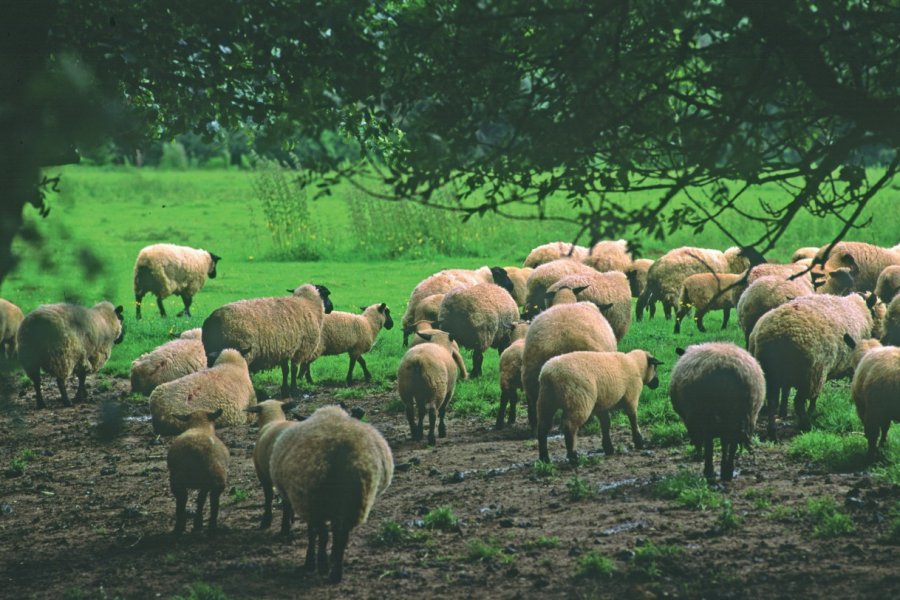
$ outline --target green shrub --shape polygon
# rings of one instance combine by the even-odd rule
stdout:
[[[573,501],[577,501],[592,496],[593,492],[587,482],[575,475],[566,484],[566,486],[568,491],[569,499]]]
[[[446,531],[456,531],[459,526],[459,520],[454,514],[451,507],[447,506],[443,506],[428,512],[424,517],[424,527],[428,529]]]
[[[731,500],[726,499],[722,501],[721,510],[717,518],[717,525],[720,530],[727,532],[732,531],[740,527],[742,521],[741,517],[736,514]]]
[[[794,437],[788,451],[788,455],[795,460],[804,460],[820,464],[831,471],[842,472],[851,472],[865,468],[867,461],[867,443],[864,437],[857,435],[842,435],[820,431],[811,431]]]
[[[187,170],[190,166],[190,162],[183,144],[174,140],[162,145],[162,154],[159,163],[159,168],[167,170]]]
[[[377,546],[388,547],[399,546],[422,539],[426,534],[423,532],[414,532],[404,527],[398,522],[391,520],[383,520],[378,532],[372,536],[372,543]]]
[[[721,495],[710,489],[705,479],[701,475],[682,467],[677,474],[665,478],[656,484],[654,491],[657,497],[674,500],[679,504],[695,510],[703,510],[720,507],[722,500]]]
[[[501,549],[495,540],[490,540],[484,541],[477,538],[470,541],[467,547],[467,560],[470,562],[491,562],[501,553]]]
[[[579,577],[591,579],[609,579],[616,570],[615,562],[609,558],[596,551],[590,551],[577,559],[577,572]]]
[[[806,513],[807,519],[813,524],[813,537],[828,538],[837,537],[853,533],[855,527],[850,516],[840,510],[840,509],[831,498],[807,499]]]
[[[666,569],[670,569],[675,566],[676,562],[681,556],[683,552],[681,548],[671,545],[657,545],[648,540],[645,544],[635,547],[633,561],[634,568],[637,574],[645,576],[649,578],[656,578]]]
[[[201,582],[194,582],[188,586],[188,594],[185,596],[173,596],[171,600],[227,600],[227,597],[220,587]]]
[[[534,475],[540,478],[550,478],[556,476],[556,470],[555,465],[551,462],[546,462],[538,460],[533,463],[533,471]]]
[[[262,207],[267,227],[272,237],[275,249],[271,258],[275,260],[292,261],[317,260],[321,255],[322,240],[316,223],[313,219],[309,208],[306,190],[298,184],[296,172],[281,166],[276,160],[260,160],[257,165],[253,188],[256,196]]]
[[[686,439],[687,435],[687,431],[683,423],[679,421],[669,421],[665,422],[655,423],[650,426],[650,432],[651,438],[654,444],[665,447],[681,445]]]

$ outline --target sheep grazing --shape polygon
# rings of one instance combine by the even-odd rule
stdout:
[[[534,269],[527,282],[527,292],[525,304],[522,313],[524,318],[532,318],[547,306],[546,293],[551,286],[567,275],[580,274],[585,276],[596,274],[594,269],[577,261],[566,259],[560,259],[541,265]]]
[[[414,326],[417,321],[422,320],[417,314],[417,309],[420,302],[432,295],[439,294],[445,294],[455,287],[467,287],[481,283],[494,283],[510,290],[514,290],[514,284],[502,267],[484,267],[476,270],[450,269],[439,272],[425,279],[416,286],[410,296],[406,310],[401,320],[401,324],[403,328],[403,345],[407,346],[409,337],[415,330]]]
[[[882,341],[885,345],[900,346],[900,294],[897,294],[888,305],[886,311]]]
[[[628,279],[631,292],[633,298],[638,298],[646,287],[649,269],[653,265],[654,261],[649,259],[637,259],[624,271]],[[649,307],[652,312],[655,304]]]
[[[385,303],[378,303],[364,308],[361,315],[337,311],[325,315],[322,329],[321,340],[317,356],[330,356],[348,353],[350,361],[346,379],[347,385],[351,385],[353,371],[357,361],[362,368],[366,383],[372,379],[362,354],[369,352],[374,345],[377,336],[382,328],[390,330],[393,326],[390,310]],[[308,383],[312,383],[310,371],[311,361],[303,364],[302,369]]]
[[[518,399],[517,390],[522,389],[522,361],[525,339],[530,323],[526,321],[520,321],[512,325],[512,330],[510,334],[510,344],[501,354],[499,364],[500,392],[499,409],[495,429],[502,429],[504,422],[504,416],[508,410],[507,424],[511,425],[515,422]]]
[[[768,311],[798,297],[813,294],[811,288],[797,280],[790,280],[775,276],[766,276],[758,279],[749,285],[747,289],[741,294],[737,304],[737,310],[738,320],[745,337],[745,344],[749,342],[749,336],[759,318]]]
[[[276,440],[287,428],[298,422],[287,420],[286,413],[296,406],[296,401],[284,402],[277,400],[267,400],[246,409],[248,413],[258,414],[259,433],[258,440],[253,453],[254,467],[264,493],[264,514],[260,525],[260,529],[267,529],[271,524],[273,518],[272,507],[274,497],[273,488],[273,483],[270,471],[270,461],[273,447]]]
[[[271,476],[283,500],[284,511],[282,528],[289,527],[291,517],[295,515],[308,524],[308,545],[305,564],[307,571],[317,567],[320,574],[327,574],[329,566],[327,551],[329,521],[331,525],[332,542],[330,582],[336,583],[342,579],[343,557],[352,528],[366,521],[376,498],[390,485],[393,474],[393,457],[387,442],[375,428],[352,417],[336,405],[319,409],[304,421],[285,430],[275,441],[270,462]]]
[[[285,397],[297,393],[297,378],[298,364],[312,361],[316,356],[321,339],[324,316],[332,311],[333,306],[329,298],[330,292],[325,286],[306,284],[293,290],[293,296],[244,300],[227,304],[215,310],[204,322],[202,328],[202,341],[208,357],[227,348],[249,349],[246,359],[251,372],[267,370],[280,365],[282,370],[281,396]],[[291,380],[288,387],[289,364]]]
[[[852,354],[843,339],[845,333],[856,339],[875,337],[880,334],[885,309],[873,294],[867,300],[858,294],[843,297],[814,294],[796,298],[765,313],[757,322],[750,336],[748,349],[759,362],[765,374],[768,411],[768,434],[770,441],[776,438],[775,415],[779,392],[785,395],[794,387],[797,391],[794,403],[800,429],[808,430],[810,426],[806,405],[808,399],[810,412],[815,409],[815,403],[823,388],[826,378],[840,378],[852,374]]]
[[[517,305],[521,307],[525,305],[527,294],[527,281],[533,271],[533,268],[505,267],[508,277],[513,284],[513,288],[510,293]]]
[[[518,306],[507,290],[497,285],[488,283],[475,285],[467,288],[456,288],[445,295],[439,312],[439,328],[449,333],[452,339],[456,340],[460,346],[473,350],[473,364],[470,376],[474,378],[481,375],[484,352],[489,348],[496,348],[500,354],[509,344],[510,325],[519,319]]]
[[[807,259],[814,259],[819,250],[819,247],[801,247],[796,250],[793,254],[791,258],[791,263],[796,263],[802,260]]]
[[[446,437],[445,414],[454,391],[458,369],[466,376],[465,366],[459,353],[453,349],[453,341],[448,333],[436,329],[425,332],[417,332],[416,336],[427,341],[411,347],[402,358],[397,373],[399,395],[405,407],[406,416],[410,427],[412,440],[417,441],[422,439],[424,418],[427,410],[429,422],[428,444],[433,446],[436,442],[434,431],[436,414],[439,418],[438,436],[442,438]]]
[[[713,463],[713,440],[720,437],[722,450],[720,477],[724,481],[730,481],[734,474],[734,459],[738,445],[749,447],[759,413],[765,397],[765,380],[762,368],[752,355],[732,343],[713,342],[695,345],[686,350],[676,349],[681,356],[673,368],[670,379],[669,394],[674,410],[684,421],[691,443],[704,451],[704,475],[711,483],[715,478]]]
[[[256,396],[248,371],[247,364],[239,351],[227,348],[220,353],[212,367],[202,369],[170,382],[159,384],[151,394],[149,400],[153,428],[156,434],[169,435],[180,433],[184,428],[184,423],[177,416],[200,410],[209,411],[223,409],[223,414],[218,422],[220,427],[239,425],[247,422],[246,407],[256,403]]]
[[[193,337],[195,329],[185,332],[190,337],[181,337],[160,346],[148,353],[142,355],[132,362],[130,376],[132,393],[150,395],[155,388],[161,384],[172,381],[205,368],[207,364],[207,360],[203,344],[199,337]]]
[[[222,415],[222,409],[214,412],[198,411],[176,417],[186,426],[185,431],[174,440],[168,451],[167,460],[171,490],[176,500],[176,520],[174,532],[177,536],[185,531],[188,490],[197,489],[198,493],[193,525],[193,531],[202,529],[204,505],[208,494],[210,502],[210,515],[207,529],[211,534],[216,531],[220,495],[227,486],[229,454],[228,449],[215,434],[214,422]]]
[[[879,275],[876,282],[875,293],[882,302],[886,304],[890,303],[900,290],[900,265],[894,265],[885,268]]]
[[[20,308],[14,304],[4,299],[0,299],[0,355],[11,359],[17,354],[16,335],[19,327],[24,318],[24,314]]]
[[[847,268],[852,278],[852,286],[851,291],[874,291],[879,274],[886,268],[893,265],[900,265],[900,250],[892,248],[882,248],[871,244],[859,242],[838,242],[826,256],[828,245],[821,247],[814,258],[814,264],[821,265],[822,269],[819,273],[826,274],[842,267]]]
[[[673,308],[678,306],[684,279],[691,275],[699,273],[741,273],[751,267],[751,261],[746,255],[752,255],[754,265],[765,261],[750,248],[744,249],[733,247],[723,252],[716,250],[688,247],[682,247],[670,251],[655,262],[648,271],[647,285],[637,302],[636,311],[636,320],[641,320],[644,309],[657,300],[662,302],[665,315],[667,319],[671,318]]]
[[[865,353],[856,369],[852,380],[851,391],[857,413],[864,426],[864,430],[868,443],[869,458],[874,461],[878,456],[878,446],[886,447],[888,433],[891,423],[900,421],[900,348],[893,346],[873,349]]]
[[[539,377],[542,368],[547,361],[555,356],[576,351],[616,351],[617,341],[611,326],[595,305],[585,302],[573,304],[564,304],[551,307],[536,317],[529,328],[525,338],[522,361],[522,384],[526,395],[529,425],[533,430],[537,424],[536,408],[539,392]]]
[[[707,312],[714,310],[723,310],[722,330],[727,328],[731,310],[735,305],[741,289],[741,282],[746,274],[714,273],[698,273],[684,279],[680,300],[675,320],[674,334],[680,333],[681,323],[685,316],[694,308],[698,331],[706,332],[703,319]]]
[[[637,450],[644,446],[637,420],[638,401],[643,385],[655,390],[658,386],[657,367],[661,362],[645,350],[634,350],[628,353],[576,351],[551,358],[542,367],[539,377],[540,390],[537,404],[539,456],[540,461],[550,462],[546,440],[557,410],[563,410],[561,428],[564,434],[568,460],[577,463],[576,440],[577,432],[594,413],[601,422],[603,450],[608,456],[614,452],[610,436],[610,410],[619,407],[623,408],[630,421],[633,443]]]
[[[181,296],[185,308],[178,316],[191,316],[190,309],[193,298],[203,287],[207,278],[213,279],[217,276],[216,267],[220,257],[205,250],[171,244],[155,244],[142,248],[137,257],[134,268],[134,288],[136,307],[136,319],[140,320],[142,300],[145,294],[152,293],[156,295],[160,316],[165,317],[164,299],[172,295]]]
[[[632,262],[632,257],[627,240],[620,240],[614,241],[601,241],[592,246],[588,256],[582,259],[582,262],[600,272],[614,271],[625,272],[630,266]]]
[[[530,251],[523,263],[523,267],[528,268],[536,268],[544,264],[560,259],[570,259],[579,261],[587,257],[590,252],[588,248],[583,246],[574,245],[570,243],[560,241],[544,244],[537,247]]]
[[[611,272],[568,275],[560,279],[547,289],[545,299],[547,306],[585,301],[595,304],[611,325],[617,340],[623,339],[631,325],[631,294],[627,278],[623,273],[616,271]]]
[[[17,344],[20,363],[34,385],[38,409],[46,407],[41,391],[41,369],[54,376],[64,405],[72,406],[65,389],[65,380],[74,373],[79,378],[75,401],[80,402],[87,400],[85,381],[87,374],[95,373],[108,361],[113,345],[121,342],[124,336],[123,319],[123,308],[104,301],[88,308],[70,304],[44,304],[25,316],[17,332]]]

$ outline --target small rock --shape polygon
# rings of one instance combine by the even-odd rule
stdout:
[[[578,547],[573,547],[569,550],[568,555],[570,557],[577,557],[582,555],[583,551]]]
[[[100,472],[101,476],[106,476],[116,474],[117,470],[115,466],[108,466],[110,467],[106,467],[102,468]]]
[[[510,528],[515,526],[515,521],[511,518],[504,518],[499,521],[499,526],[502,528]]]
[[[0,515],[10,515],[14,514],[14,510],[12,506],[8,504],[0,504]]]
[[[442,480],[446,483],[459,483],[464,481],[466,477],[465,473],[459,471],[455,471],[454,473],[447,477]]]
[[[505,546],[503,552],[510,555],[517,553],[517,549],[515,545],[510,544],[506,546]]]
[[[429,468],[429,475],[432,476],[437,476],[441,475],[441,471],[440,470],[433,466]]]

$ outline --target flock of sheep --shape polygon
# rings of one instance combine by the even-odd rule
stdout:
[[[537,435],[540,461],[550,461],[547,436],[559,411],[568,459],[576,461],[576,434],[593,414],[600,418],[603,451],[612,453],[609,411],[622,407],[629,419],[635,448],[643,447],[636,412],[642,387],[657,388],[659,359],[643,349],[617,353],[617,346],[632,325],[632,298],[637,298],[636,320],[661,301],[667,319],[675,315],[675,332],[692,309],[699,330],[708,311],[723,310],[723,329],[735,307],[748,349],[729,343],[704,343],[680,351],[669,382],[669,395],[694,444],[704,449],[704,475],[714,481],[713,439],[721,438],[721,479],[732,479],[737,445],[750,443],[763,402],[767,403],[768,437],[774,440],[776,413],[786,416],[788,394],[793,387],[798,427],[804,430],[826,379],[853,376],[852,393],[874,459],[892,421],[900,420],[900,325],[900,246],[885,249],[858,241],[798,250],[790,264],[770,264],[750,250],[678,248],[653,261],[632,258],[624,240],[586,248],[559,242],[534,248],[520,268],[446,269],[416,285],[401,321],[406,350],[396,374],[413,440],[422,440],[427,416],[429,445],[447,434],[444,418],[458,377],[480,376],[484,352],[493,347],[500,353],[500,403],[496,429],[515,422],[519,388],[524,391],[529,427]],[[372,304],[360,314],[333,312],[328,288],[305,283],[284,297],[241,300],[215,309],[199,327],[135,359],[130,373],[133,392],[148,395],[153,427],[158,434],[177,435],[167,454],[171,487],[176,500],[176,534],[185,530],[188,489],[199,489],[193,528],[201,528],[207,496],[210,504],[209,530],[215,530],[220,495],[227,485],[228,451],[215,434],[215,426],[238,425],[256,413],[261,428],[253,459],[266,498],[262,527],[272,524],[273,486],[283,499],[282,532],[287,533],[295,516],[309,524],[306,566],[339,581],[349,530],[365,521],[375,499],[391,482],[393,463],[390,447],[376,429],[336,406],[322,407],[304,421],[290,421],[285,414],[294,404],[271,399],[257,404],[250,373],[282,367],[281,397],[296,394],[298,375],[311,382],[310,365],[321,355],[349,354],[348,384],[358,361],[367,381],[371,378],[363,355],[371,349],[380,330],[394,325],[385,303]],[[46,406],[41,390],[41,371],[55,376],[63,404],[70,404],[64,383],[73,373],[79,378],[75,401],[86,400],[85,376],[100,369],[123,336],[123,309],[104,301],[91,308],[65,304],[42,305],[25,316],[14,304],[0,299],[0,351],[16,356],[34,385],[38,409]],[[162,316],[166,296],[180,295],[188,315],[193,297],[215,273],[219,258],[208,251],[158,243],[141,250],[133,270],[137,319],[145,293],[154,293]],[[458,347],[472,349],[472,369],[468,372]],[[326,553],[330,523],[332,540],[331,561]]]

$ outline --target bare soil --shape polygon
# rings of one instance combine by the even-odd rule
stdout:
[[[101,442],[95,433],[101,401],[126,397],[127,381],[109,379],[92,392],[89,404],[35,411],[32,391],[17,381],[15,399],[0,418],[0,598],[148,598],[187,595],[190,583],[201,581],[221,587],[229,598],[436,598],[627,597],[738,598],[895,597],[900,589],[899,547],[884,543],[890,511],[900,498],[900,490],[863,473],[827,474],[787,458],[785,444],[739,455],[737,479],[722,489],[741,522],[734,530],[720,527],[721,508],[694,511],[654,494],[656,482],[685,466],[699,473],[703,466],[677,449],[655,447],[634,451],[627,428],[613,428],[616,455],[604,457],[598,435],[580,435],[579,450],[590,458],[576,470],[565,463],[562,439],[551,439],[551,455],[558,460],[555,477],[539,477],[532,466],[538,452],[523,423],[496,433],[488,421],[450,417],[447,436],[433,448],[411,440],[403,415],[385,412],[391,395],[373,395],[356,402],[390,442],[397,467],[393,483],[373,509],[368,523],[352,531],[342,584],[333,585],[303,571],[305,525],[296,522],[294,539],[286,544],[278,534],[278,504],[272,529],[259,530],[263,496],[250,459],[257,434],[253,425],[218,432],[231,451],[230,494],[222,497],[219,534],[189,533],[177,540],[173,537],[174,500],[169,491],[165,459],[168,441],[152,434],[145,402],[124,402],[124,429],[113,441]],[[836,538],[818,538],[802,513],[809,498],[832,498],[854,520],[855,532]],[[454,531],[427,531],[420,526],[425,513],[449,505],[461,523]],[[593,551],[611,558],[616,569],[610,577],[579,575],[578,562]],[[398,521],[416,539],[380,546],[374,539],[384,520]],[[334,389],[318,389],[299,409],[302,414],[333,401]],[[677,549],[649,564],[639,555],[650,544]],[[588,485],[589,497],[572,501],[568,487],[575,476]],[[34,452],[23,473],[8,466],[24,449]],[[476,539],[500,552],[478,558],[471,548]],[[53,385],[46,395],[51,403],[59,396]]]

